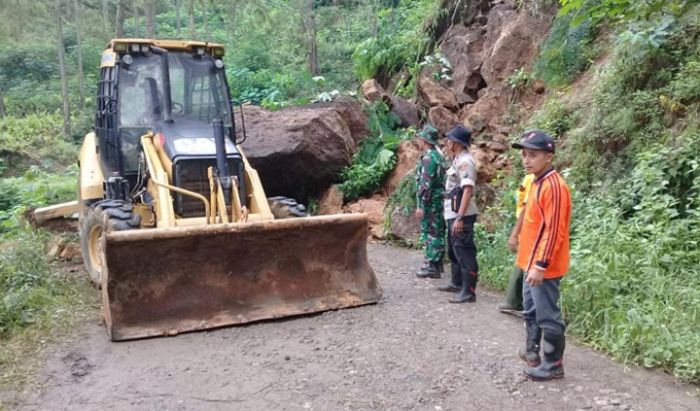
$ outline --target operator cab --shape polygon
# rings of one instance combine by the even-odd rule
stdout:
[[[222,59],[223,47],[215,44],[177,41],[123,40],[112,40],[103,54],[95,127],[104,176],[120,176],[127,182],[126,197],[133,196],[139,188],[144,165],[141,159],[141,137],[152,129],[171,163],[169,173],[175,186],[208,195],[209,187],[207,168],[216,165],[216,154],[212,124],[215,118],[223,122],[226,139],[226,156],[231,174],[243,177],[243,160],[235,145],[234,128],[229,93]],[[175,198],[176,213],[184,217],[199,215],[204,212],[202,203],[176,193]]]

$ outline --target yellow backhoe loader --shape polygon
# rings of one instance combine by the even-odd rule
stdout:
[[[366,215],[339,215],[282,219],[274,218],[260,180],[239,146],[246,132],[236,133],[236,116],[242,122],[242,110],[234,112],[224,70],[222,45],[191,41],[132,39],[112,39],[102,56],[94,130],[85,137],[80,153],[79,198],[78,204],[81,246],[86,267],[92,281],[101,288],[106,327],[112,341],[164,335],[367,304],[377,302],[382,294],[366,254],[367,220]]]

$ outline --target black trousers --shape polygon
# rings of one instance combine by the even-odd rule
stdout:
[[[474,226],[477,216],[471,215],[463,218],[464,225],[463,230],[460,234],[454,234],[453,231],[454,220],[448,220],[449,232],[449,255],[451,263],[459,265],[462,277],[468,279],[470,291],[474,293],[476,286],[478,274],[477,250],[474,239]],[[455,272],[454,269],[452,272],[454,277]],[[461,282],[454,285],[461,285]]]

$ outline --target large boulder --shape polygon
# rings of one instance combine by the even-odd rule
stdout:
[[[362,92],[366,99],[372,102],[382,101],[388,104],[391,100],[389,96],[378,82],[377,80],[373,79],[368,79],[362,83],[361,88]]]
[[[508,86],[501,84],[496,86],[483,89],[480,97],[477,102],[465,108],[461,113],[460,120],[463,124],[471,129],[476,133],[482,132],[489,127],[495,128],[500,125],[501,118],[505,113],[511,91]]]
[[[245,106],[243,110],[245,116],[246,140],[242,145],[243,150],[252,166],[258,171],[268,197],[275,196],[287,196],[302,201],[319,194],[329,187],[340,171],[349,164],[358,144],[368,133],[366,126],[367,120],[360,102],[351,100],[337,102],[319,103],[271,112],[255,106]],[[237,113],[236,118],[237,135],[241,135],[241,122]]]
[[[410,244],[418,244],[420,236],[420,219],[416,217],[415,213],[406,214],[406,213],[398,207],[393,210],[391,217],[391,221],[388,234],[394,239],[398,239]]]
[[[428,119],[431,124],[436,127],[441,134],[445,134],[446,133],[459,122],[458,116],[448,109],[442,106],[436,106],[429,109]]]
[[[500,4],[493,7],[489,13],[481,74],[489,86],[494,86],[510,76],[517,69],[529,66],[538,51],[540,42],[547,36],[554,14],[557,12],[553,9],[539,13],[533,13],[526,11],[520,12],[505,4]]]
[[[457,25],[450,30],[440,48],[442,53],[447,57],[453,67],[452,81],[452,88],[459,103],[463,104],[472,102],[476,100],[478,91],[486,86],[481,74],[481,68],[483,61],[483,51],[485,39],[485,29],[480,27],[465,27],[461,25]]]
[[[374,195],[373,197],[366,199],[360,199],[346,206],[345,210],[350,213],[364,213],[368,215],[368,221],[370,233],[374,238],[383,239],[384,237],[383,214],[387,199],[380,195]]]
[[[447,108],[452,111],[456,111],[458,108],[458,104],[453,92],[430,78],[428,73],[423,73],[420,77],[417,86],[418,93],[421,98],[429,107],[442,106]]]
[[[419,126],[420,121],[420,113],[416,105],[408,100],[397,96],[391,96],[391,112],[395,114],[400,120],[401,127]]]
[[[391,195],[406,176],[414,174],[417,161],[420,157],[421,153],[418,143],[414,140],[400,142],[396,153],[397,161],[395,166],[391,173],[387,177],[383,186],[383,193],[386,195]]]
[[[321,197],[319,203],[318,214],[323,215],[337,214],[342,213],[342,210],[344,198],[343,193],[337,185],[333,185],[328,189],[327,189]]]

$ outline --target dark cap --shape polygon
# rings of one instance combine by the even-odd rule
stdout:
[[[520,141],[512,144],[512,147],[518,149],[526,149],[539,150],[554,153],[555,151],[555,141],[550,135],[543,131],[539,130],[528,130],[523,133]]]
[[[458,124],[449,131],[446,135],[447,139],[455,142],[467,147],[471,144],[471,134],[470,130],[463,125],[462,124]]]

